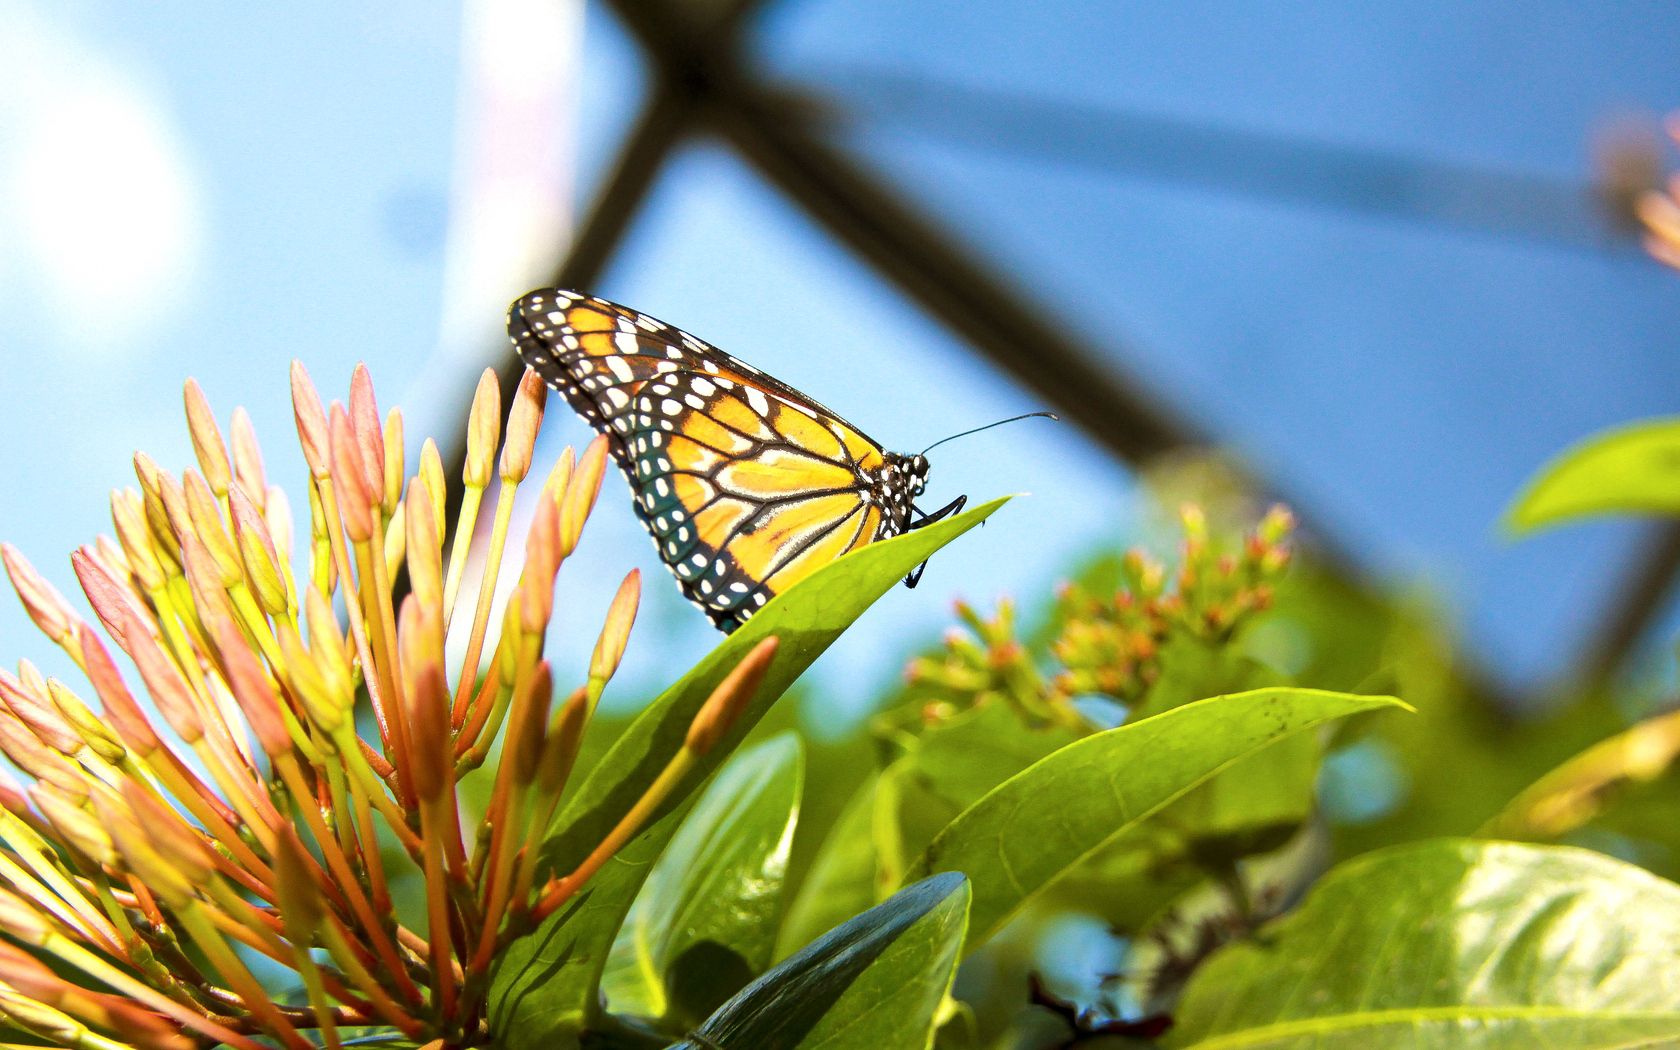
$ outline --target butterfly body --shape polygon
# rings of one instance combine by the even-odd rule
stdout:
[[[522,360],[564,396],[570,406],[604,436],[635,495],[635,511],[684,591],[725,632],[735,629],[771,598],[844,553],[938,519],[962,506],[961,498],[933,515],[921,515],[913,502],[925,489],[929,466],[924,456],[890,453],[839,416],[774,378],[675,327],[609,301],[569,291],[544,289],[523,295],[510,309],[509,334]]]

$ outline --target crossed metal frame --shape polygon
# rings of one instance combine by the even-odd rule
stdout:
[[[911,301],[1118,457],[1136,467],[1172,450],[1207,445],[1208,436],[1120,371],[1113,362],[1128,357],[1118,345],[1097,356],[1029,305],[1033,299],[870,170],[866,163],[825,136],[817,116],[825,107],[758,74],[746,53],[745,30],[763,0],[603,0],[644,51],[651,71],[649,95],[549,284],[586,289],[599,280],[668,160],[692,137],[708,136],[728,147],[833,238],[843,244]],[[1663,611],[1680,569],[1680,526],[1663,526],[1623,571],[1625,577],[1565,681],[1573,685],[1595,683],[1614,673]],[[1297,513],[1316,558],[1362,591],[1374,587],[1355,558],[1314,526],[1315,516],[1264,479],[1252,478],[1255,490],[1283,500]],[[1463,670],[1474,692],[1500,709],[1512,700],[1471,661]],[[522,368],[512,354],[496,357],[504,391],[513,389]],[[1551,214],[1569,202],[1567,187],[1539,187]],[[1565,218],[1576,241],[1584,224],[1579,209]],[[453,450],[457,471],[465,448]],[[1615,224],[1604,223],[1608,241]]]

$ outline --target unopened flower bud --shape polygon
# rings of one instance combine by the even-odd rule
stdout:
[[[609,445],[605,436],[599,436],[588,446],[568,484],[559,521],[559,540],[562,556],[568,556],[575,550],[585,523],[592,509],[600,488],[608,456]]]
[[[188,379],[184,388],[184,399],[190,437],[205,479],[217,497],[224,496],[232,480],[230,463],[225,444],[215,421],[214,415],[197,380]]]
[[[427,438],[421,448],[418,478],[428,494],[436,517],[440,519],[447,505],[448,493],[441,457],[436,444],[431,438]],[[443,540],[443,529],[439,527],[437,536],[440,546]]]
[[[365,364],[359,362],[353,372],[350,393],[349,416],[367,488],[375,501],[380,501],[385,490],[385,456],[382,426],[370,374]]]
[[[241,567],[237,550],[227,532],[216,497],[206,481],[195,472],[188,470],[183,477],[183,489],[192,531],[214,562],[220,585],[225,588],[234,586],[241,580]]]
[[[373,537],[373,513],[374,491],[369,486],[356,436],[349,417],[342,407],[335,403],[331,411],[330,428],[332,455],[332,482],[346,531],[355,543],[365,543]]]
[[[527,369],[522,375],[508,418],[506,440],[502,452],[500,474],[505,483],[522,481],[529,471],[535,442],[542,420],[546,386],[533,370]]]
[[[242,406],[234,408],[230,426],[231,448],[235,480],[242,485],[261,511],[269,488],[260,449],[249,412]]]
[[[13,585],[29,616],[39,629],[56,643],[63,644],[69,637],[77,618],[62,595],[41,576],[17,548],[8,543],[0,543],[0,558]]]
[[[301,447],[313,478],[322,481],[333,473],[332,452],[327,418],[318,393],[302,362],[294,359],[291,366],[291,381],[294,415]]]
[[[463,481],[468,486],[481,489],[488,486],[493,470],[496,449],[500,435],[500,390],[495,371],[487,368],[480,377],[469,415],[466,458],[463,469]]]
[[[684,746],[694,754],[704,754],[710,751],[734,724],[743,709],[751,702],[772,662],[778,646],[778,638],[771,636],[759,642],[719,684],[704,703],[689,727]]]
[[[640,571],[633,568],[621,584],[611,603],[589,664],[589,678],[604,682],[612,677],[621,661],[638,608],[640,592]]]
[[[230,491],[229,502],[240,559],[245,575],[263,611],[270,616],[282,616],[288,608],[286,584],[281,574],[277,551],[268,531],[267,524],[241,484],[236,483]]]

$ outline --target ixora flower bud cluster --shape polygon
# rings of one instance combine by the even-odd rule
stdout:
[[[1126,704],[1140,701],[1159,675],[1163,647],[1176,635],[1221,642],[1270,605],[1275,584],[1290,561],[1288,541],[1294,522],[1288,510],[1274,506],[1239,544],[1221,543],[1210,535],[1205,513],[1189,504],[1179,512],[1184,538],[1179,565],[1172,572],[1137,549],[1129,551],[1121,562],[1121,587],[1110,596],[1097,596],[1072,583],[1060,588],[1054,613],[1057,632],[1047,648],[1058,667],[1047,678],[1040,663],[1017,638],[1013,608],[1006,600],[990,620],[960,602],[956,609],[967,630],[952,629],[941,653],[912,661],[906,673],[910,683],[928,687],[938,697],[925,708],[922,717],[934,720],[962,709],[995,701],[1015,704],[1031,722],[1082,726],[1083,718],[1069,702],[1081,696],[1101,695]]]
[[[576,458],[569,448],[542,485],[517,584],[492,638],[492,597],[543,412],[543,384],[527,372],[502,427],[499,386],[487,371],[472,405],[462,503],[445,561],[446,478],[436,446],[428,440],[412,477],[405,472],[402,415],[380,416],[366,368],[355,370],[347,405],[324,406],[301,364],[292,367],[296,427],[310,471],[304,563],[294,563],[292,517],[283,493],[268,483],[248,414],[237,409],[225,440],[198,385],[186,385],[186,413],[199,467],[178,477],[137,455],[138,487],[112,494],[115,540],[102,537],[70,559],[106,641],[12,546],[1,546],[6,570],[32,619],[86,674],[92,693],[45,676],[27,661],[0,675],[0,751],[34,782],[0,784],[0,1020],[63,1045],[84,1048],[333,1047],[374,1027],[438,1049],[482,1044],[488,968],[501,947],[565,905],[633,834],[680,776],[661,777],[575,871],[546,872],[537,859],[594,707],[621,660],[639,599],[639,576],[632,571],[613,600],[582,684],[553,705],[555,671],[543,657],[558,568],[576,547],[607,466],[604,439]],[[673,765],[686,770],[751,697],[775,647],[771,638],[744,660],[707,701]],[[501,742],[485,814],[467,835],[458,785]],[[468,550],[486,491],[500,481],[481,579],[465,584]],[[393,884],[421,879],[425,913],[406,925],[393,908]],[[444,638],[465,626],[465,657],[450,675]],[[275,966],[296,996],[273,995]],[[392,585],[406,571],[406,596]]]

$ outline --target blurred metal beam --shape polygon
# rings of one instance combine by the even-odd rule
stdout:
[[[807,131],[804,123],[773,99],[755,92],[706,109],[706,122],[782,192],[916,304],[1071,419],[1104,446],[1128,462],[1139,464],[1167,451],[1207,441],[1196,428],[1164,407],[1167,402],[1119,374],[1111,361],[1128,357],[1124,347],[1104,346],[1106,361],[1076,339],[1057,311],[1034,303],[1033,296],[992,270],[848,155]]]
[[[1129,356],[1110,339],[1101,357],[1079,341],[1051,310],[1033,305],[1033,296],[993,271],[950,234],[907,203],[851,156],[810,130],[815,110],[806,100],[779,95],[756,81],[737,61],[735,47],[696,48],[694,41],[706,31],[679,13],[680,6],[640,0],[608,0],[615,12],[641,43],[666,82],[686,88],[698,102],[698,117],[794,202],[922,308],[1126,462],[1139,466],[1168,451],[1209,444],[1212,438],[1166,407],[1168,402],[1125,377],[1111,361]],[[1291,504],[1302,519],[1317,554],[1351,580],[1363,576],[1355,560],[1328,535],[1313,527],[1313,516],[1272,485],[1256,479],[1257,491]]]
[[[1607,610],[1598,618],[1600,629],[1589,637],[1569,675],[1564,680],[1566,687],[1593,687],[1606,683],[1624,664],[1635,648],[1648,636],[1675,591],[1676,578],[1680,576],[1680,523],[1664,522],[1652,525],[1649,536],[1619,577],[1619,585],[1613,589]]]
[[[1607,189],[1591,183],[1504,168],[1449,163],[1413,154],[1160,116],[1057,99],[1031,97],[866,68],[846,67],[806,74],[837,104],[826,115],[840,124],[895,128],[967,148],[1014,154],[1098,172],[1301,206],[1319,207],[1453,227],[1469,232],[1547,243],[1548,247],[1633,254],[1637,246]]]
[[[669,83],[684,85],[700,103],[702,120],[793,201],[936,318],[1070,416],[1104,445],[1131,463],[1204,440],[1192,426],[1161,408],[1161,400],[1146,396],[1067,334],[1067,326],[1032,304],[1031,297],[993,273],[851,159],[808,132],[809,107],[767,91],[743,72],[731,48],[696,48],[697,28],[679,13],[686,6],[637,0],[611,0],[611,6],[642,44]]]

